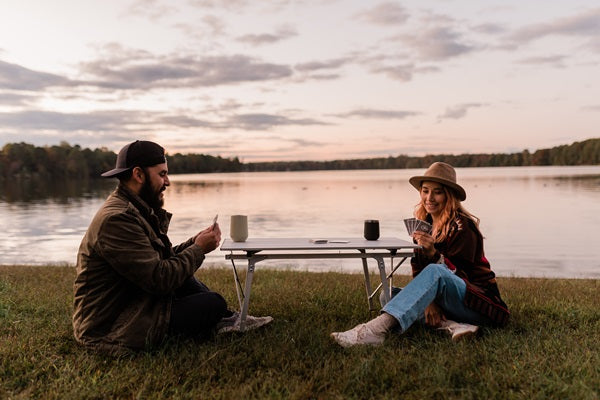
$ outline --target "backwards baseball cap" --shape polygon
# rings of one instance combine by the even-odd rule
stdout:
[[[101,174],[102,177],[113,177],[121,173],[134,168],[135,167],[146,167],[155,165],[165,163],[166,159],[164,149],[159,145],[153,142],[136,140],[136,141],[126,145],[118,152],[115,168]]]

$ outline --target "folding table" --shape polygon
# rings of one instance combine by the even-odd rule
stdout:
[[[372,241],[361,238],[327,238],[321,239],[299,238],[250,238],[244,242],[234,242],[226,238],[219,250],[230,252],[224,257],[232,262],[236,291],[240,307],[240,329],[244,330],[245,320],[248,313],[252,281],[256,264],[261,261],[279,259],[341,259],[352,258],[361,259],[364,273],[366,294],[370,312],[374,310],[373,301],[374,296],[381,287],[386,301],[390,301],[392,277],[394,273],[407,258],[412,256],[415,248],[420,247],[413,243],[397,238],[382,238]],[[367,259],[373,259],[377,261],[381,282],[376,288],[372,289],[368,270]],[[240,280],[234,260],[247,260],[247,272],[244,289]],[[386,272],[384,259],[389,257],[391,261],[390,273]],[[394,267],[394,258],[400,258],[399,263]]]

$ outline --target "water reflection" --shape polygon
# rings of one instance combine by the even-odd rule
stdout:
[[[421,174],[423,170],[374,170],[370,171],[331,171],[179,175],[171,177],[171,186],[165,193],[166,208],[174,214],[169,233],[174,243],[181,242],[209,224],[217,212],[223,234],[227,238],[229,215],[249,214],[249,232],[253,237],[286,236],[314,237],[361,236],[363,219],[380,219],[382,236],[394,236],[408,239],[402,221],[411,215],[418,198],[417,192],[406,182],[410,176]],[[573,277],[600,277],[600,261],[597,256],[597,228],[600,224],[600,167],[484,168],[458,169],[457,174],[468,195],[465,207],[480,217],[488,257],[499,275]],[[99,180],[87,182],[4,182],[0,187],[0,220],[4,221],[0,234],[0,264],[27,263],[32,264],[73,263],[79,243],[91,219],[106,197],[116,187],[116,180]],[[285,267],[306,269],[361,270],[353,261],[313,261],[307,262],[286,262]],[[208,256],[207,264],[224,264],[224,254],[216,250]]]
[[[67,204],[74,199],[83,198],[106,197],[115,186],[115,181],[102,179],[94,180],[71,180],[65,179],[59,180],[37,179],[17,179],[0,181],[0,202],[15,203],[45,202],[49,201],[61,204]]]

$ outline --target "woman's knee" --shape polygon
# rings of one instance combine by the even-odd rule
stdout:
[[[426,274],[430,274],[436,276],[441,276],[448,272],[448,271],[447,267],[443,264],[433,264],[433,263],[426,266],[421,273],[425,272]]]
[[[443,290],[448,285],[454,285],[457,279],[462,282],[462,279],[457,277],[443,264],[430,264],[420,273],[425,273],[432,281],[438,282],[439,290]]]

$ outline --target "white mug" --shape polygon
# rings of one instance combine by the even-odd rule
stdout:
[[[232,215],[230,221],[230,235],[231,239],[235,242],[243,242],[247,239],[248,235],[248,221],[246,215]]]

